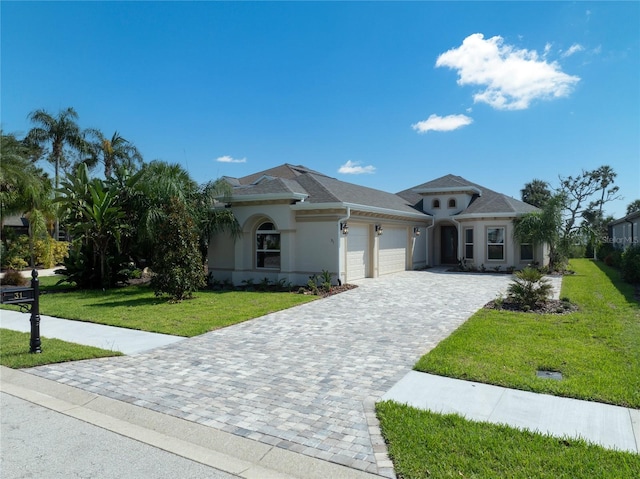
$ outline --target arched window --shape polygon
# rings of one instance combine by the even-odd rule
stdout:
[[[456,208],[456,199],[454,198],[450,198],[448,202],[448,207],[451,208]]]
[[[435,209],[436,208],[440,208],[440,203],[439,199],[434,199],[432,203],[432,207]]]
[[[280,269],[280,234],[272,222],[264,222],[257,227],[256,236],[256,267],[268,269]]]

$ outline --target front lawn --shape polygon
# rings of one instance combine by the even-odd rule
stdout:
[[[564,276],[561,297],[566,297],[579,306],[579,311],[564,315],[546,315],[483,309],[479,311],[448,338],[419,360],[415,367],[419,371],[524,390],[640,408],[640,306],[633,296],[633,288],[620,280],[617,271],[585,258],[571,261],[571,267],[577,274]],[[536,377],[536,370],[561,371],[563,379],[558,381]]]
[[[121,352],[104,350],[96,347],[80,345],[52,338],[41,337],[41,343],[42,353],[36,354],[29,353],[30,333],[18,332],[0,328],[0,365],[12,368],[22,368],[33,367],[48,364],[121,355]]]
[[[314,300],[316,296],[303,295],[290,293],[229,291],[201,291],[196,293],[193,299],[183,301],[179,303],[169,303],[166,298],[157,298],[147,285],[118,288],[104,291],[100,290],[88,290],[61,292],[42,294],[40,298],[40,313],[44,315],[167,334],[190,337],[237,323]]]
[[[396,473],[399,479],[450,478],[533,478],[541,479],[573,478],[640,478],[640,455],[629,453],[612,451],[574,439],[561,439],[504,426],[469,421],[455,415],[442,415],[417,409],[386,400],[376,405],[382,432],[388,443],[389,454],[394,463]]]

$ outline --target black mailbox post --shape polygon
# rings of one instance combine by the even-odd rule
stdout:
[[[34,269],[32,273],[31,287],[20,287],[6,288],[2,289],[1,304],[17,304],[30,310],[31,315],[30,324],[31,322],[30,353],[41,353],[40,326],[39,301],[39,287],[38,272]]]

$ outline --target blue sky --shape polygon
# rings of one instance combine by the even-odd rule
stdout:
[[[396,192],[450,173],[518,198],[524,184],[536,177],[558,185],[558,175],[572,175],[607,164],[613,167],[624,199],[607,206],[607,213],[622,216],[628,203],[640,197],[640,2],[372,2],[258,2],[1,2],[1,124],[4,131],[21,135],[29,131],[28,113],[41,107],[54,114],[70,105],[77,110],[81,127],[99,128],[109,137],[115,130],[138,146],[147,161],[158,159],[182,164],[199,183],[225,175],[239,177],[284,163],[301,164],[348,182]]]

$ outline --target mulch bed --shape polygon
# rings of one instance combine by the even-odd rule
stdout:
[[[566,314],[574,312],[578,310],[578,306],[568,301],[558,300],[548,300],[544,302],[536,303],[535,307],[528,309],[519,304],[507,300],[501,301],[503,302],[492,300],[483,307],[486,309],[493,309],[510,311],[536,313],[537,314]]]

